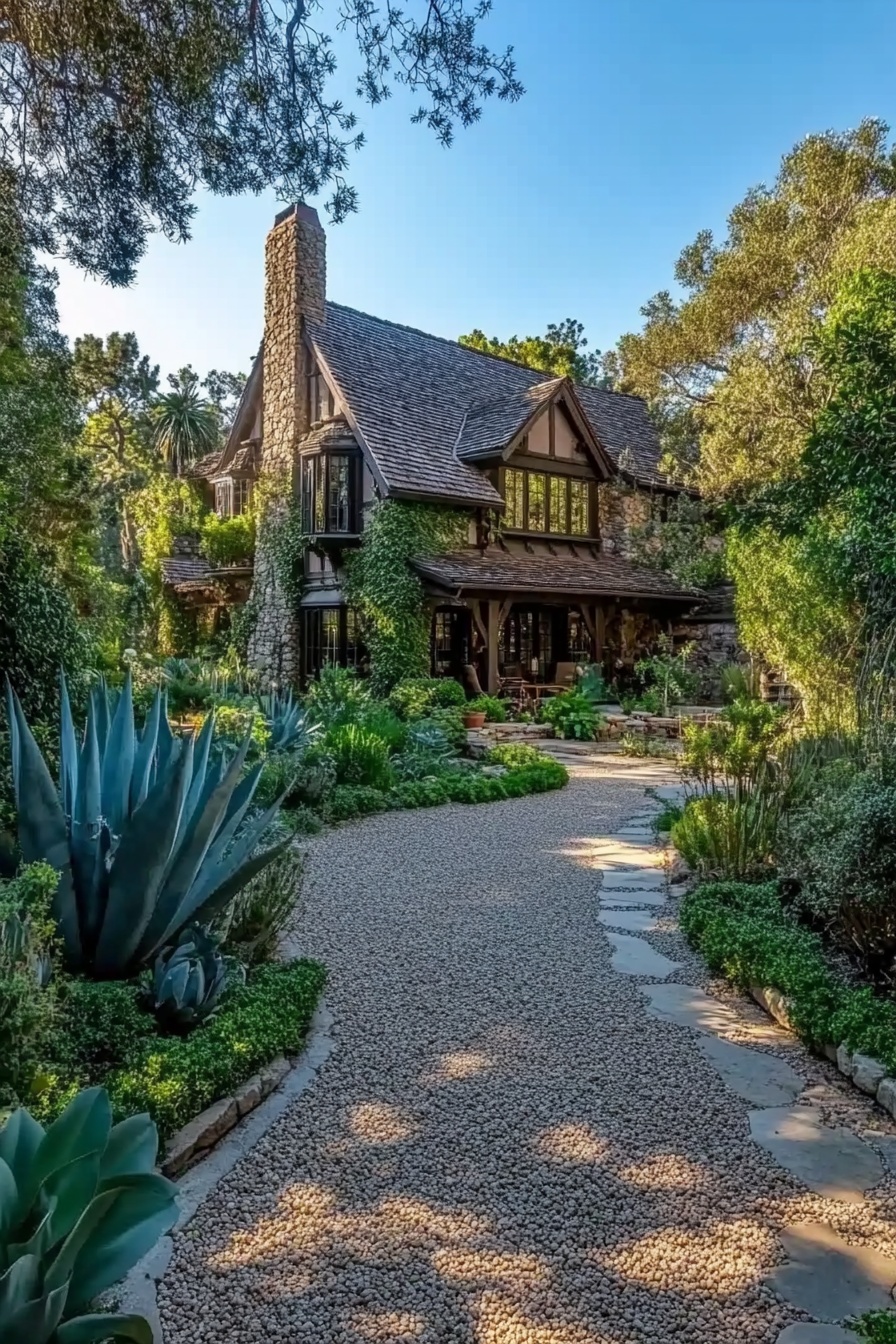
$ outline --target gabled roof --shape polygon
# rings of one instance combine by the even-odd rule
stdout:
[[[456,456],[465,462],[491,458],[513,439],[540,409],[547,404],[564,383],[563,378],[555,378],[509,393],[503,393],[471,407],[465,415],[455,448]]]
[[[542,373],[462,345],[328,302],[325,323],[308,322],[308,333],[324,371],[329,374],[345,404],[347,416],[388,493],[493,506],[503,502],[483,472],[466,459],[513,421],[517,410],[554,394],[558,380],[546,380]],[[642,399],[576,385],[575,392],[600,445],[621,471],[644,484],[670,485],[658,470],[661,446]],[[460,454],[457,447],[465,438],[465,422],[473,415],[469,440]]]

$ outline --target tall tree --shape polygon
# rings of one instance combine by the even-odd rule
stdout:
[[[80,439],[81,450],[88,462],[96,484],[101,523],[120,554],[120,567],[128,574],[134,573],[138,560],[136,534],[129,499],[133,492],[144,487],[160,463],[149,410],[158,390],[159,371],[139,349],[135,334],[114,332],[105,339],[89,334],[74,340],[74,378],[87,419]],[[108,554],[105,562],[113,569],[118,567]]]
[[[459,337],[459,343],[473,349],[519,363],[554,376],[567,376],[580,384],[607,387],[610,383],[599,350],[587,351],[588,342],[581,322],[569,318],[558,324],[550,324],[544,336],[519,338],[514,335],[504,342],[495,337],[488,338],[479,328]]]
[[[188,238],[196,185],[222,195],[274,187],[283,200],[302,199],[332,187],[328,209],[337,220],[356,207],[356,192],[345,180],[351,151],[363,145],[355,117],[330,91],[336,63],[331,35],[319,27],[322,0],[194,0],[175,6],[167,0],[0,0],[0,163],[15,170],[32,241],[114,284],[129,284],[153,228],[178,241]],[[444,144],[450,144],[455,126],[474,123],[490,96],[514,100],[522,94],[510,48],[496,55],[479,41],[479,29],[492,0],[411,0],[410,10],[376,0],[341,0],[332,23],[353,36],[359,55],[357,95],[373,106],[390,96],[393,83],[403,85],[422,100],[412,120],[427,124]]]
[[[168,377],[170,391],[159,396],[151,409],[156,443],[175,475],[180,475],[189,464],[214,449],[220,440],[220,424],[216,409],[203,393],[199,377],[189,365]]]
[[[692,467],[703,492],[741,500],[770,480],[786,476],[798,458],[815,416],[830,394],[831,378],[813,351],[812,342],[844,278],[864,265],[896,270],[896,159],[888,144],[888,126],[870,119],[853,131],[810,136],[784,157],[774,185],[754,187],[730,213],[726,238],[719,244],[706,229],[682,252],[674,271],[683,298],[664,291],[645,304],[643,331],[622,337],[615,357],[621,387],[645,396],[678,433],[677,458]]]

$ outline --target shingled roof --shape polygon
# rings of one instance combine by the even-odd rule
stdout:
[[[598,552],[594,547],[569,545],[558,553],[512,554],[497,547],[489,547],[484,553],[471,548],[432,558],[419,557],[411,563],[423,576],[457,595],[468,589],[493,590],[503,592],[563,592],[585,596],[645,597],[694,602],[698,595],[695,590],[684,588],[664,573],[633,564],[619,556]]]
[[[507,429],[506,442],[542,397],[546,401],[557,387],[557,379],[546,380],[543,373],[426,333],[327,302],[325,323],[308,322],[308,332],[319,358],[341,393],[354,428],[364,442],[389,493],[493,506],[503,502],[483,472],[463,458],[482,457],[500,443],[499,436]],[[659,472],[660,444],[642,399],[576,385],[576,393],[598,441],[622,473],[642,483],[669,486],[669,480]]]

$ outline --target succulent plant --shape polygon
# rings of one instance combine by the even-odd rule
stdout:
[[[59,786],[57,790],[12,689],[6,688],[20,849],[25,863],[45,859],[60,875],[53,908],[69,969],[103,979],[126,978],[145,966],[191,922],[209,920],[222,911],[247,882],[282,850],[283,844],[256,853],[261,838],[279,808],[279,799],[259,818],[246,822],[261,768],[260,764],[242,778],[248,738],[232,757],[212,748],[215,722],[210,714],[196,738],[175,738],[168,723],[163,693],[158,689],[140,735],[135,730],[130,675],[114,707],[103,684],[93,688],[82,742],[77,741],[64,677],[62,683]]]
[[[47,1131],[24,1109],[15,1110],[0,1132],[0,1339],[35,1344],[91,1344],[110,1339],[152,1344],[152,1328],[142,1316],[83,1312],[96,1296],[123,1277],[177,1221],[176,1185],[154,1172],[158,1143],[157,1131],[147,1115],[133,1116],[113,1127],[110,1102],[103,1088],[80,1092]]]
[[[242,973],[237,963],[229,963],[220,953],[218,941],[198,925],[192,925],[182,930],[175,944],[163,950],[156,959],[152,986],[145,1001],[165,1031],[186,1033],[208,1018],[216,1011],[230,975]]]
[[[258,697],[259,705],[264,715],[269,734],[269,749],[276,751],[290,749],[294,750],[307,748],[321,731],[321,725],[311,720],[308,709],[295,701],[291,689],[284,694],[275,689]]]

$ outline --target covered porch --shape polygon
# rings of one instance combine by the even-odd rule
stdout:
[[[432,600],[432,662],[435,675],[448,675],[470,684],[472,671],[483,690],[491,694],[523,688],[531,700],[575,684],[577,665],[594,663],[601,667],[607,682],[633,674],[635,664],[696,600],[697,594],[679,587],[666,575],[637,566],[592,548],[576,547],[574,554],[518,555],[492,547],[484,553],[472,551],[415,562]]]

